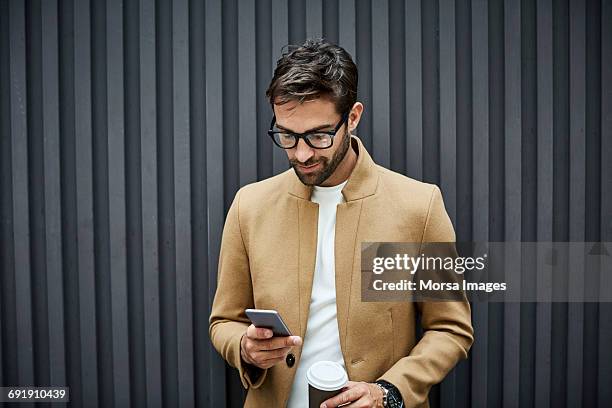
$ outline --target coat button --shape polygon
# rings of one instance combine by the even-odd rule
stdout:
[[[291,368],[295,363],[295,356],[293,353],[289,353],[286,357],[286,362],[287,366]]]

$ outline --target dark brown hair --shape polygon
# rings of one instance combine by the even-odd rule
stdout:
[[[296,101],[300,103],[324,95],[329,97],[333,100],[338,114],[344,114],[351,109],[357,98],[358,70],[349,53],[342,48],[323,39],[310,39],[300,46],[288,46],[277,63],[273,78],[266,92],[270,104],[283,104],[290,101]]]

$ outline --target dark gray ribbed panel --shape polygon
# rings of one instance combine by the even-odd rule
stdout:
[[[82,0],[0,0],[0,385],[70,385],[74,406],[240,406],[245,394],[234,371],[222,361],[208,340],[208,316],[215,290],[220,239],[226,212],[238,188],[287,169],[283,151],[273,148],[265,132],[272,114],[264,93],[283,45],[322,35],[348,49],[360,68],[359,98],[365,105],[365,114],[357,132],[378,163],[417,179],[440,185],[459,240],[496,241],[612,241],[612,1],[608,0],[260,0]],[[431,394],[432,406],[484,407],[497,406],[605,406],[612,398],[612,308],[610,304],[479,304],[472,307],[476,338],[469,360],[461,363]],[[527,275],[510,277],[528,291]],[[585,284],[574,276],[565,287],[577,289]],[[610,287],[612,276],[600,276],[601,287]]]

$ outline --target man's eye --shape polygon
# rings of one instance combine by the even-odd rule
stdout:
[[[278,137],[283,140],[293,140],[294,138],[294,136],[292,134],[288,133],[278,133]]]
[[[315,134],[311,134],[310,139],[312,141],[322,141],[326,140],[330,137],[328,134],[322,133],[313,133]]]
[[[309,135],[308,139],[310,144],[318,148],[326,148],[330,146],[331,144],[331,139],[332,139],[330,135],[325,133],[314,133]]]
[[[294,145],[295,145],[295,138],[293,134],[287,133],[281,132],[283,133],[275,133],[275,135],[276,143],[280,145],[282,147],[290,147]]]

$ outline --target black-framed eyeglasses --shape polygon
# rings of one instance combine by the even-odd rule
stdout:
[[[300,138],[304,139],[307,145],[315,149],[326,149],[332,146],[334,137],[338,131],[347,120],[350,113],[346,112],[338,123],[333,131],[324,131],[318,130],[313,132],[301,133],[294,133],[283,130],[279,130],[274,128],[276,121],[275,115],[273,116],[268,134],[277,146],[283,149],[291,149],[297,146]]]

